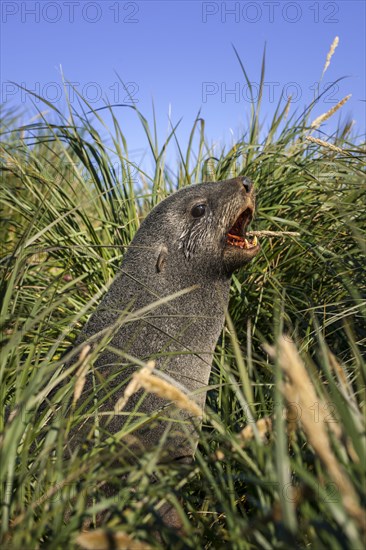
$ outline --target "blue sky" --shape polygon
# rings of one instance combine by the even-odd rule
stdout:
[[[108,0],[98,1],[41,1],[1,0],[1,100],[25,108],[25,121],[31,118],[32,105],[27,96],[8,81],[14,81],[40,93],[57,106],[63,109],[61,67],[65,77],[97,107],[102,105],[106,95],[113,104],[131,101],[115,73],[125,82],[134,101],[148,119],[152,120],[151,100],[154,101],[161,136],[165,137],[168,127],[168,113],[174,122],[184,117],[179,132],[184,143],[199,109],[206,122],[206,134],[210,142],[230,143],[232,133],[237,136],[244,132],[250,109],[248,90],[232,46],[236,46],[254,89],[259,80],[263,48],[267,45],[265,91],[263,99],[264,129],[269,121],[282,92],[293,95],[293,108],[299,111],[313,99],[315,91],[340,77],[348,77],[331,88],[315,108],[314,116],[327,111],[346,95],[352,92],[352,97],[342,110],[342,120],[356,119],[356,132],[361,135],[365,130],[365,2],[361,0],[331,1],[300,0],[293,2],[271,0],[231,2],[171,1],[128,1]],[[134,114],[120,108],[120,119],[131,148],[137,150],[146,145]],[[319,82],[327,53],[335,36],[339,36],[339,43],[323,81]],[[337,113],[327,129],[330,133],[339,120]],[[72,98],[76,108],[76,98]]]

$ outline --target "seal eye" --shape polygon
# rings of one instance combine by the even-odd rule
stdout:
[[[206,210],[206,205],[204,204],[198,204],[194,206],[191,211],[191,215],[195,218],[199,218],[203,216],[205,214]]]

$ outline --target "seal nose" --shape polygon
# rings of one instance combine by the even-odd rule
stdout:
[[[253,185],[252,181],[248,178],[247,177],[243,177],[242,180],[243,185],[247,193],[250,193],[251,189],[252,189]]]

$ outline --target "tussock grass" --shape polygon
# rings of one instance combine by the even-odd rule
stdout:
[[[261,128],[261,95],[252,103],[248,129],[234,146],[220,150],[209,147],[201,117],[194,122],[186,151],[180,146],[176,127],[159,148],[155,127],[135,108],[136,122],[142,124],[154,169],[149,173],[129,159],[128,141],[118,120],[118,108],[109,105],[97,112],[79,95],[79,109],[63,114],[44,99],[44,111],[29,125],[19,126],[17,114],[9,111],[3,120],[1,154],[3,222],[2,226],[1,293],[2,346],[0,368],[2,414],[0,419],[2,547],[17,549],[94,547],[108,541],[109,531],[79,538],[81,528],[92,527],[101,510],[108,508],[105,524],[127,548],[222,548],[224,544],[233,549],[306,547],[362,549],[365,535],[365,351],[366,347],[365,244],[365,147],[346,124],[328,138],[320,127],[336,110],[316,119],[320,137],[313,137],[312,105],[300,115],[292,112],[291,101],[280,102],[265,137]],[[253,230],[261,236],[262,254],[247,268],[233,277],[229,314],[216,354],[196,463],[174,468],[157,462],[160,450],[143,454],[131,464],[128,445],[138,424],[154,421],[139,413],[114,438],[100,433],[93,447],[64,460],[69,430],[86,419],[96,405],[78,402],[87,371],[97,352],[86,348],[69,351],[79,330],[109,284],[145,213],[174,189],[202,181],[220,180],[242,174],[253,178],[258,194],[258,211]],[[161,526],[159,541],[151,526],[160,524],[157,510],[168,502],[177,508],[185,527],[185,536]],[[136,366],[149,369],[138,382],[172,397],[168,381],[157,378],[144,363]],[[128,389],[115,387],[116,409],[110,414],[124,414],[122,396],[128,398]],[[177,147],[178,161],[174,168],[165,165],[168,147]],[[106,477],[119,488],[116,496],[108,497],[102,491]],[[79,359],[64,372],[64,362],[75,352]],[[260,84],[263,88],[265,64],[263,59]],[[195,404],[183,394],[178,396],[191,406]],[[102,116],[109,115],[111,131]],[[108,345],[109,333],[99,345]],[[70,403],[74,414],[65,415]],[[251,84],[242,65],[244,78]]]

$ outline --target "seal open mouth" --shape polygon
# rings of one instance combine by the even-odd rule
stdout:
[[[249,250],[253,249],[258,248],[258,241],[256,236],[252,236],[250,237],[246,235],[247,228],[251,221],[253,217],[253,210],[249,207],[243,211],[237,219],[232,227],[228,232],[226,241],[227,245],[232,246],[239,248],[243,250]]]

